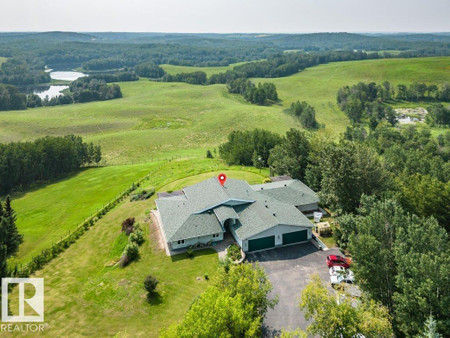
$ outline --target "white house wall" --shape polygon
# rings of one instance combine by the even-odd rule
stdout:
[[[204,236],[187,239],[184,240],[184,243],[178,244],[178,241],[172,242],[170,243],[173,250],[189,247],[200,243],[205,244],[209,242],[215,242],[222,241],[223,239],[223,233],[219,233],[219,237],[213,237],[213,235]]]

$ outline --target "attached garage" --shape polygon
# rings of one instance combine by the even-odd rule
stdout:
[[[294,243],[303,242],[308,240],[308,230],[304,229],[306,230],[302,230],[283,234],[283,245],[293,244]]]
[[[254,251],[267,249],[275,247],[275,236],[268,236],[266,237],[259,238],[257,239],[253,239],[248,241],[248,250],[249,252]]]

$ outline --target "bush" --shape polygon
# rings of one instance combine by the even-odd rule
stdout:
[[[144,190],[139,193],[132,195],[131,194],[130,200],[131,202],[135,201],[139,201],[148,199],[155,194],[155,189],[151,188],[153,189],[148,190]]]
[[[194,252],[192,248],[193,247],[189,247],[186,252],[186,256],[189,257],[189,258],[194,256]]]
[[[206,158],[211,158],[212,160],[213,157],[212,152],[209,150],[207,150],[206,154]]]
[[[137,244],[133,243],[128,243],[123,252],[120,264],[123,267],[127,265],[138,257],[139,253],[139,249]]]
[[[137,244],[138,246],[142,245],[145,240],[144,237],[143,231],[140,229],[136,229],[134,232],[129,235],[129,242]]]
[[[273,180],[269,177],[265,177],[267,178],[264,178],[262,183],[264,184],[269,183],[273,182],[271,181]]]
[[[236,244],[232,244],[228,247],[227,252],[227,256],[233,261],[237,261],[241,259],[242,258],[241,251],[240,247]]]
[[[134,228],[133,226],[135,222],[135,218],[128,218],[122,222],[122,232],[124,232],[128,235],[133,232]]]
[[[150,275],[149,275],[145,278],[144,283],[144,287],[147,292],[150,293],[154,292],[159,282],[154,276]]]
[[[209,280],[209,276],[208,273],[204,273],[204,278],[205,280]]]

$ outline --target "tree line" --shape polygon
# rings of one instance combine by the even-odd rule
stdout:
[[[361,82],[353,86],[345,86],[339,89],[337,95],[337,102],[342,111],[344,111],[350,120],[355,123],[359,122],[364,118],[368,118],[373,127],[382,120],[386,120],[393,125],[397,122],[396,113],[387,103],[398,100],[415,102],[423,100],[439,101],[450,101],[450,84],[446,82],[440,88],[435,84],[428,84],[416,82],[409,85],[409,87],[403,84],[398,84],[396,89],[390,82],[386,81],[381,85],[374,82],[368,84]],[[445,116],[445,111],[440,110],[434,113],[433,123],[438,124],[447,124],[448,122]]]
[[[55,137],[49,136],[37,139],[31,142],[14,142],[6,144],[0,144],[0,194],[5,194],[28,186],[36,182],[48,180],[77,170],[81,167],[86,165],[97,164],[101,161],[101,148],[91,143],[84,143],[81,137],[72,135],[61,137]]]

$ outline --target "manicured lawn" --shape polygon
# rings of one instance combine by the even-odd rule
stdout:
[[[135,202],[124,201],[111,211],[67,250],[35,275],[45,278],[45,321],[48,325],[46,333],[53,336],[88,335],[103,336],[121,334],[132,337],[139,336],[157,336],[159,331],[174,322],[180,320],[192,302],[209,284],[203,277],[206,272],[212,279],[218,271],[218,259],[215,251],[207,250],[196,252],[194,259],[188,259],[184,254],[170,258],[157,245],[148,214],[154,203],[155,195],[150,200]],[[247,179],[251,183],[260,183],[268,172],[244,167],[227,167],[218,160],[201,160],[177,161],[163,164],[144,184],[162,190],[179,189],[188,184],[192,184],[215,175],[219,172],[225,172],[231,178]],[[143,227],[147,241],[140,247],[140,259],[125,268],[112,266],[119,258],[125,244],[124,236],[120,231],[120,222],[129,217],[134,217]],[[143,280],[147,274],[155,275],[160,282],[157,295],[152,299],[151,304],[147,303]]]
[[[325,128],[318,131],[328,137],[336,137],[348,126],[348,120],[336,105],[336,93],[341,86],[354,84],[360,81],[390,81],[394,84],[416,81],[434,82],[439,84],[450,80],[450,57],[430,58],[373,60],[332,63],[311,68],[289,77],[274,79],[255,79],[255,81],[270,81],[276,83],[281,103],[271,106],[258,106],[247,103],[240,96],[228,94],[226,85],[199,86],[182,83],[165,83],[149,81],[145,79],[135,82],[120,83],[124,98],[109,101],[30,109],[25,111],[14,111],[0,112],[0,142],[28,140],[47,135],[57,135],[76,134],[101,145],[106,164],[126,164],[151,162],[157,159],[169,159],[173,157],[203,157],[207,149],[212,149],[224,142],[229,132],[238,129],[264,128],[281,134],[291,127],[302,128],[297,120],[283,112],[293,101],[304,100],[315,106],[318,122],[325,124]],[[171,72],[198,70],[199,67],[183,67],[171,66]],[[222,67],[209,67],[211,72],[223,71]]]

